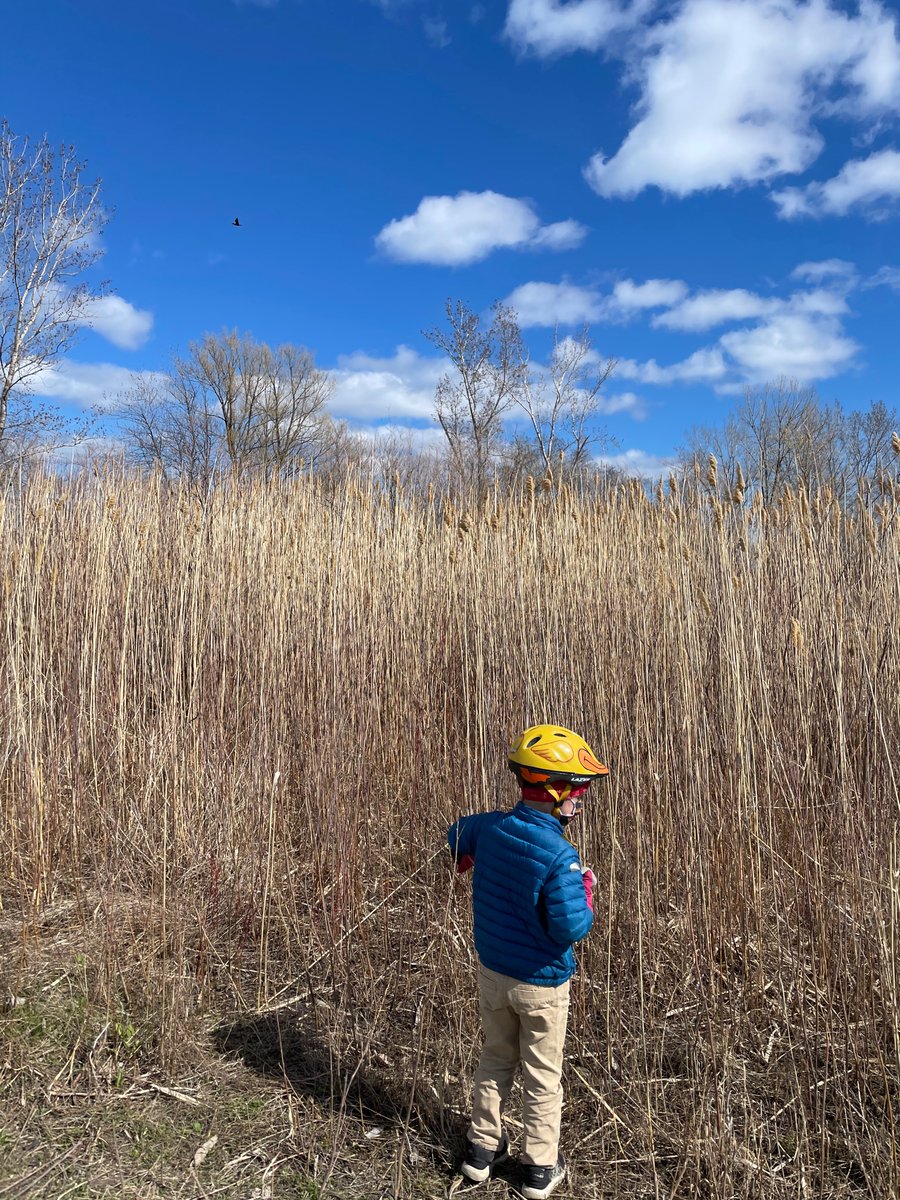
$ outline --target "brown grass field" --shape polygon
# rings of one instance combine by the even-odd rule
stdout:
[[[524,725],[550,719],[580,730],[611,769],[573,835],[599,877],[595,930],[580,948],[568,1045],[563,1143],[573,1170],[560,1195],[593,1198],[886,1197],[900,1195],[900,645],[900,486],[889,481],[879,505],[842,510],[831,497],[795,493],[770,510],[702,488],[689,500],[671,486],[650,497],[635,485],[611,495],[532,489],[473,508],[396,494],[364,481],[330,489],[312,482],[223,486],[202,499],[111,468],[70,481],[41,476],[0,500],[0,1197],[15,1198],[421,1198],[446,1196],[465,1128],[471,1075],[479,1047],[468,879],[453,878],[442,850],[446,825],[460,813],[510,804],[516,796],[504,749]],[[492,1198],[511,1195],[512,1174],[475,1191]]]

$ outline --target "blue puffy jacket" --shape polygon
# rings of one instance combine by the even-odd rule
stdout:
[[[592,926],[593,914],[587,904],[578,853],[564,837],[560,823],[554,816],[531,808],[520,801],[512,811],[479,813],[459,819],[448,831],[448,843],[456,858],[471,856],[475,859],[473,886],[475,946],[482,963],[490,969],[533,985],[556,986],[566,981],[576,970],[572,944],[586,936]]]

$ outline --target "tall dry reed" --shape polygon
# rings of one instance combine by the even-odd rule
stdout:
[[[27,970],[36,915],[55,906],[70,925],[96,931],[88,951],[95,994],[153,1020],[162,1058],[175,1058],[186,1032],[221,1014],[277,1008],[331,1048],[339,1088],[370,1067],[395,1081],[401,1118],[440,1121],[465,1111],[478,1039],[467,883],[453,880],[438,851],[454,816],[515,799],[504,748],[525,724],[554,719],[580,730],[612,771],[594,790],[576,839],[600,878],[595,931],[581,949],[571,1024],[565,1144],[579,1163],[582,1195],[835,1196],[900,1192],[895,1122],[900,1116],[900,653],[900,539],[897,500],[845,513],[829,495],[790,494],[772,510],[718,493],[686,501],[675,481],[653,501],[636,485],[602,497],[549,486],[466,510],[357,482],[331,493],[310,482],[224,486],[202,497],[112,470],[66,482],[46,476],[5,494],[0,512],[0,899],[23,926],[10,974]]]

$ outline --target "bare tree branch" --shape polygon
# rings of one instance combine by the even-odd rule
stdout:
[[[876,403],[867,411],[845,411],[839,403],[822,404],[813,388],[785,378],[746,390],[740,402],[718,428],[693,429],[681,457],[687,463],[704,464],[711,453],[717,460],[717,485],[732,493],[747,489],[758,491],[766,503],[777,502],[787,488],[801,485],[812,491],[829,488],[844,505],[856,495],[861,482],[873,481],[880,471],[891,468],[892,447],[891,436],[898,417],[882,403]]]
[[[208,334],[189,346],[186,356],[176,358],[170,373],[154,380],[138,377],[121,399],[119,413],[131,458],[146,465],[156,464],[167,474],[205,485],[218,470],[284,475],[303,463],[309,467],[334,444],[333,422],[325,409],[333,387],[332,377],[317,368],[311,351],[288,344],[274,350],[246,335],[226,331],[219,335]]]
[[[599,359],[594,353],[588,328],[584,327],[577,336],[560,339],[556,331],[553,348],[547,368],[526,372],[523,386],[516,396],[516,402],[528,417],[543,470],[549,473],[560,467],[571,473],[583,468],[587,463],[592,442],[609,443],[609,435],[594,428],[593,423],[601,404],[601,389],[615,369],[616,361]]]
[[[482,498],[488,487],[500,437],[502,416],[516,400],[524,383],[526,356],[515,313],[499,303],[493,306],[491,323],[487,329],[482,329],[480,317],[460,301],[446,304],[447,328],[435,328],[425,333],[427,339],[449,358],[454,371],[441,379],[436,390],[434,407],[435,415],[447,439],[451,470],[458,487]]]
[[[97,239],[107,220],[99,200],[100,182],[86,183],[83,164],[77,160],[71,146],[54,151],[45,137],[35,146],[15,136],[5,121],[0,122],[0,446],[6,437],[10,402],[14,392],[25,392],[36,377],[63,354],[73,342],[95,297],[79,278],[101,255]]]

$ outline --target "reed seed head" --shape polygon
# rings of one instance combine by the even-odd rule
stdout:
[[[718,483],[718,463],[715,455],[710,452],[707,465],[706,480],[710,488],[716,488]]]

